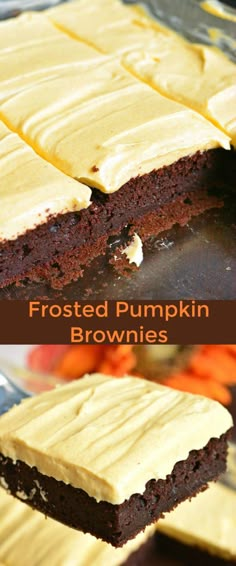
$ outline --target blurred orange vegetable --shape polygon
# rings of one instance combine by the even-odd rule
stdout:
[[[228,389],[223,385],[212,379],[202,379],[190,374],[186,372],[187,373],[178,374],[171,376],[164,381],[165,385],[172,387],[179,390],[190,392],[196,394],[202,395],[217,400],[225,405],[230,404],[231,400],[231,395]]]
[[[201,394],[214,399],[226,405],[230,404],[232,400],[232,396],[228,386],[236,384],[236,346],[232,345],[204,345],[193,354],[184,372],[178,372],[162,381],[167,385],[180,390]]]
[[[133,346],[129,345],[82,345],[64,346],[43,345],[33,348],[28,357],[28,366],[35,371],[50,372],[66,379],[74,379],[79,378],[86,373],[99,372],[113,375],[117,377],[121,377],[125,374],[133,371],[136,365],[136,357],[133,351]]]
[[[98,372],[117,377],[121,377],[128,373],[140,376],[133,345],[74,345],[70,346],[60,345],[47,345],[34,348],[30,353],[28,359],[28,364],[31,369],[38,371],[49,372],[66,379],[78,379],[86,373]],[[203,395],[215,399],[224,404],[228,405],[231,401],[230,385],[236,384],[236,345],[204,345],[194,352],[184,369],[160,380],[164,384],[177,389]]]

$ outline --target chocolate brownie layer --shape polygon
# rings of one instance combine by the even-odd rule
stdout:
[[[83,276],[85,266],[88,266],[95,257],[105,255],[108,251],[109,263],[115,267],[116,272],[127,275],[128,271],[138,269],[135,264],[128,264],[127,258],[121,251],[121,243],[118,249],[114,250],[109,248],[110,237],[115,234],[115,230],[112,234],[101,236],[91,244],[87,243],[80,247],[76,247],[60,255],[55,259],[33,268],[24,275],[24,280],[20,279],[16,281],[16,287],[24,285],[29,281],[33,281],[37,283],[46,282],[54,289],[59,289]],[[119,232],[119,239],[126,242],[136,229],[137,229],[144,243],[150,236],[159,234],[161,232],[169,229],[176,223],[183,225],[187,223],[191,218],[211,208],[217,208],[223,206],[223,201],[215,196],[207,194],[207,191],[196,191],[193,193],[184,193],[172,202],[168,202],[164,205],[159,207],[154,213],[150,212],[127,226],[123,231]]]
[[[135,226],[142,222],[143,217],[150,213],[158,219],[155,228],[156,232],[168,228],[176,222],[184,223],[192,215],[200,211],[189,207],[188,214],[173,211],[168,221],[168,206],[172,209],[176,200],[183,196],[189,199],[189,194],[197,195],[199,191],[222,187],[222,183],[225,178],[225,172],[231,168],[232,154],[221,149],[214,149],[183,159],[169,166],[131,180],[113,194],[104,194],[97,190],[93,190],[92,203],[88,209],[73,213],[69,213],[52,218],[45,224],[40,225],[14,240],[3,242],[0,246],[0,287],[4,287],[12,283],[21,281],[27,278],[33,280],[49,280],[52,287],[59,288],[82,275],[83,269],[95,256],[105,250],[107,238],[111,235],[118,233],[128,224]],[[164,213],[164,219],[160,224],[160,219]]]
[[[130,539],[134,537],[149,524],[159,519],[164,513],[172,510],[181,502],[195,495],[206,488],[208,482],[217,478],[226,469],[227,443],[229,433],[225,433],[218,439],[212,438],[202,450],[192,450],[187,459],[176,463],[171,473],[163,480],[151,480],[147,482],[144,493],[140,494],[135,493],[121,504],[116,505],[103,501],[97,502],[95,498],[91,497],[83,490],[71,486],[40,473],[36,467],[32,468],[19,460],[15,462],[1,454],[0,459],[0,474],[3,486],[7,485],[10,492],[15,496],[26,501],[29,505],[47,515],[73,528],[87,532],[117,547],[121,546]]]
[[[93,537],[69,528],[56,521],[48,518],[46,522],[44,516],[10,495],[0,487],[0,566],[66,566],[70,565],[77,566],[137,566],[142,558],[142,564],[148,564],[151,549],[155,547],[155,526],[149,527],[137,537],[121,548],[115,549],[110,545]]]
[[[124,566],[160,566],[158,561],[156,549],[156,535],[154,534],[143,544],[137,550],[132,553],[123,565]]]

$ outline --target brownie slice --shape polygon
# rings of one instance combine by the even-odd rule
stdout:
[[[83,269],[98,255],[105,252],[107,241],[110,236],[119,234],[124,227],[140,228],[139,236],[145,239],[152,230],[156,234],[177,222],[184,223],[193,215],[220,202],[214,199],[209,203],[208,190],[221,187],[221,177],[226,182],[230,153],[230,138],[210,122],[187,106],[180,104],[158,92],[126,70],[120,63],[120,58],[107,56],[86,43],[71,37],[52,23],[47,14],[31,13],[0,24],[1,46],[0,73],[1,119],[41,156],[73,180],[76,198],[76,180],[86,184],[86,193],[92,188],[92,202],[88,208],[74,205],[74,198],[56,210],[57,184],[54,199],[41,212],[32,226],[32,215],[35,208],[35,169],[30,170],[31,191],[29,200],[23,192],[29,176],[25,168],[19,166],[15,154],[3,148],[1,160],[4,182],[2,190],[7,206],[2,203],[2,215],[4,220],[9,217],[18,226],[19,215],[14,207],[14,191],[28,222],[9,237],[8,230],[2,231],[0,251],[0,287],[29,281],[45,281],[55,288],[61,288],[83,274]],[[13,196],[9,203],[9,169],[4,165],[6,153],[17,178],[12,184]],[[203,191],[203,197],[197,199],[199,191]],[[189,206],[192,194],[195,201]]]
[[[134,537],[148,525],[157,520],[180,503],[206,488],[209,481],[214,480],[225,470],[226,465],[228,432],[232,425],[232,418],[226,409],[218,403],[206,398],[177,391],[146,380],[127,376],[121,380],[99,374],[93,374],[56,389],[25,400],[0,418],[0,481],[12,494],[39,511],[71,527],[87,532],[117,547]]]
[[[230,176],[234,154],[220,149],[213,149],[184,158],[171,165],[145,175],[132,179],[116,192],[110,195],[104,194],[94,188],[92,192],[92,203],[88,208],[78,212],[71,212],[51,217],[48,221],[26,232],[15,239],[0,242],[0,288],[14,283],[18,284],[27,281],[46,281],[51,287],[59,289],[82,276],[84,268],[97,256],[105,252],[108,240],[111,236],[119,234],[127,225],[131,231],[135,228],[143,241],[156,234],[172,227],[175,223],[184,224],[193,216],[199,214],[207,209],[222,206],[223,188],[232,186],[230,178],[226,179],[226,170]]]
[[[188,458],[184,461],[177,462],[172,471],[165,480],[157,480],[151,479],[147,482],[145,490],[142,494],[134,494],[118,506],[105,501],[98,502],[84,491],[42,474],[34,467],[32,468],[19,460],[15,462],[0,453],[0,482],[3,478],[3,484],[7,485],[10,493],[46,515],[70,527],[87,532],[117,547],[121,546],[134,537],[148,525],[162,517],[164,513],[172,510],[180,503],[207,488],[208,481],[216,480],[226,469],[227,445],[228,435],[224,434],[218,439],[211,439],[204,449],[196,451],[191,451]]]

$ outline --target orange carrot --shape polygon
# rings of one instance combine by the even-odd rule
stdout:
[[[236,357],[236,345],[224,345],[224,348],[228,351],[235,357]]]
[[[211,379],[204,380],[200,378],[194,376],[188,373],[181,373],[169,377],[164,380],[164,384],[168,386],[179,390],[186,391],[191,393],[198,394],[215,399],[225,405],[229,405],[232,399],[230,391],[223,385]]]
[[[64,356],[54,368],[53,373],[59,376],[63,377],[67,379],[75,379],[80,377],[87,373],[90,373],[97,370],[98,366],[103,354],[103,347],[98,345],[81,345],[77,346],[72,346],[66,351]]]
[[[31,369],[50,372],[68,379],[74,379],[95,371],[119,377],[123,376],[127,373],[141,377],[136,366],[137,362],[133,347],[129,345],[82,345],[60,346],[49,345],[45,346],[39,346],[30,352],[28,359],[28,363]],[[203,345],[192,356],[185,370],[170,376],[161,381],[165,384],[178,389],[211,397],[225,404],[229,404],[231,400],[231,392],[226,386],[236,383],[236,345]]]
[[[62,376],[68,379],[75,379],[80,377],[87,373],[95,371],[120,377],[131,371],[136,366],[136,357],[132,349],[132,346],[126,345],[109,345],[105,346],[93,345],[81,345],[79,346],[73,346],[69,347],[64,356],[54,368],[52,372],[59,376]]]
[[[194,357],[190,360],[189,367],[198,377],[205,378],[210,378],[215,380],[221,383],[227,384],[231,384],[236,383],[236,363],[232,356],[229,355],[226,350],[221,349],[216,346],[208,347],[208,350],[203,351],[193,356]]]
[[[116,346],[108,346],[104,352],[104,358],[101,362],[99,369],[101,373],[113,375],[117,377],[121,377],[126,374],[132,371],[136,364],[136,357],[133,351],[133,347],[129,345],[118,345]]]

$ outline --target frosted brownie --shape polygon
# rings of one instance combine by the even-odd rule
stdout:
[[[0,564],[6,566],[55,566],[102,566],[106,565],[113,566],[126,566],[137,557],[137,564],[142,556],[142,564],[147,564],[146,559],[153,532],[153,527],[149,527],[134,539],[120,549],[115,549],[110,545],[98,540],[90,535],[79,533],[49,518],[46,521],[42,514],[38,513],[0,489]],[[35,485],[35,491],[39,486]]]
[[[82,274],[84,267],[98,254],[104,252],[109,237],[122,231],[136,229],[142,239],[170,227],[176,222],[184,223],[193,215],[220,202],[209,194],[209,189],[222,187],[230,156],[230,138],[195,111],[160,94],[125,70],[116,56],[105,55],[84,42],[69,37],[55,26],[46,14],[24,14],[13,20],[0,23],[0,118],[42,157],[63,172],[92,188],[91,206],[76,212],[73,207],[65,213],[64,208],[50,215],[50,221],[35,223],[34,229],[18,233],[18,237],[1,239],[0,287],[24,280],[47,281],[54,287],[62,287]],[[28,209],[31,215],[32,202]]]
[[[51,62],[50,51],[55,41],[55,28],[44,15],[22,15],[12,22],[19,43],[9,39],[8,28],[1,40],[2,44],[0,66],[0,104],[2,119],[7,121],[10,127],[22,135],[27,143],[65,173],[107,194],[114,193],[134,178],[172,164],[185,157],[192,156],[197,152],[222,147],[229,150],[229,138],[196,112],[163,96],[127,72],[115,58],[100,54],[94,49],[59,32],[61,42],[67,41],[67,62]],[[34,32],[35,25],[44,32],[46,27],[52,40],[47,44],[44,39],[35,41]],[[19,41],[19,33],[25,35]],[[9,50],[12,60],[9,65]]]
[[[34,229],[35,225],[44,223],[50,220],[51,216],[56,216],[58,212],[79,211],[83,208],[87,208],[90,204],[91,190],[87,187],[60,172],[60,171],[38,155],[16,134],[3,124],[0,119],[0,198],[1,202],[0,213],[0,240],[14,240],[23,232]]]
[[[25,401],[12,409],[0,418],[0,482],[14,495],[36,509],[69,526],[87,532],[117,547],[122,545],[179,503],[205,489],[209,481],[216,479],[225,469],[226,464],[228,431],[232,426],[232,418],[226,409],[218,403],[205,398],[184,393],[144,380],[127,376],[121,380],[95,374]],[[35,492],[36,481],[39,488]]]
[[[236,65],[232,62],[218,49],[202,45],[192,44],[177,34],[168,29],[163,27],[140,11],[136,5],[126,6],[119,0],[97,0],[91,4],[84,0],[74,0],[73,2],[61,5],[48,11],[50,18],[63,30],[80,39],[87,40],[98,49],[105,53],[118,55],[123,65],[133,74],[153,87],[163,94],[196,110],[228,133],[236,147]]]
[[[159,521],[157,527],[158,531],[182,543],[193,547],[197,547],[215,556],[228,560],[236,561],[236,541],[235,537],[236,527],[236,516],[235,512],[236,500],[236,493],[231,489],[218,482],[211,485],[206,491],[190,502],[185,502],[162,520]]]

